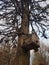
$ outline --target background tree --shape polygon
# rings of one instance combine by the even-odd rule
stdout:
[[[48,53],[49,47],[48,49],[49,46],[47,46],[43,43],[41,41],[41,44],[39,50],[39,51],[34,54],[34,58],[32,64],[33,65],[43,65],[41,64],[45,65],[49,65],[49,51]]]

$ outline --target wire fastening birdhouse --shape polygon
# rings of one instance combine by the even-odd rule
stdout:
[[[35,34],[31,34],[33,35],[28,35],[24,40],[23,44],[22,45],[23,50],[28,51],[34,49],[36,51],[38,51],[39,45],[39,39],[37,35]]]

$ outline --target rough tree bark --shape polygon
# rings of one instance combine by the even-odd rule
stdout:
[[[22,20],[22,24],[20,32],[25,33],[20,35],[18,35],[18,46],[17,51],[17,55],[18,61],[17,59],[18,63],[17,65],[29,65],[30,59],[30,51],[24,52],[23,48],[21,48],[22,43],[23,44],[25,37],[26,39],[26,35],[24,35],[24,34],[28,34],[29,33],[28,20],[28,11],[29,11],[27,6],[28,5],[24,6],[23,11]]]

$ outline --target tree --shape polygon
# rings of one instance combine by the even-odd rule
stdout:
[[[47,17],[49,16],[49,11],[48,13],[49,5],[48,4],[41,6],[40,3],[44,3],[42,2],[46,3],[46,0],[41,1],[43,0],[38,1],[40,0],[1,0],[0,3],[1,1],[0,6],[1,4],[0,13],[1,11],[0,16],[1,21],[5,20],[4,23],[5,24],[0,24],[0,26],[5,27],[4,29],[0,30],[0,34],[2,37],[0,41],[1,44],[2,42],[4,41],[2,40],[7,41],[3,39],[5,39],[6,36],[9,37],[9,41],[12,40],[12,43],[15,44],[15,41],[17,43],[17,41],[16,39],[18,39],[18,44],[16,45],[18,45],[17,51],[18,50],[17,52],[18,56],[17,54],[18,60],[17,58],[18,62],[19,60],[18,65],[23,65],[21,64],[25,65],[29,65],[27,64],[25,64],[19,61],[21,60],[19,59],[23,60],[22,57],[25,57],[24,60],[27,58],[28,60],[26,61],[24,61],[22,62],[29,63],[29,55],[28,53],[30,52],[28,50],[27,53],[24,53],[21,47],[21,43],[23,47],[23,43],[27,41],[23,39],[27,39],[29,36],[29,39],[31,39],[30,36],[31,38],[32,34],[34,35],[34,33],[36,37],[38,37],[36,32],[39,32],[38,33],[39,36],[41,33],[41,38],[42,36],[47,39],[48,38],[46,34],[46,30],[49,29],[49,25],[47,23],[46,25],[47,21],[49,21]],[[32,32],[30,35],[29,33],[29,27],[30,25],[32,29],[31,33]],[[35,27],[35,25],[38,30],[36,31]],[[36,39],[34,42],[36,41],[37,44],[38,42]],[[34,48],[33,48],[33,49],[37,50]],[[44,21],[45,23],[42,22]],[[38,48],[37,45],[36,47]]]
[[[46,0],[43,1],[42,0],[39,1],[37,0],[37,1],[36,0],[31,1],[29,0],[29,1],[25,1],[23,0],[21,1],[21,0],[19,0],[17,1],[17,0],[9,0],[8,1],[6,0],[4,1],[4,0],[1,0],[0,2],[2,3],[0,3],[1,6],[1,8],[0,8],[0,20],[4,22],[4,24],[0,24],[0,26],[4,27],[4,29],[1,30],[0,28],[0,35],[3,35],[3,37],[5,36],[5,37],[8,36],[8,37],[11,37],[11,40],[14,41],[16,37],[18,36],[18,34],[21,34],[21,33],[19,33],[19,32],[22,28],[21,27],[22,18],[23,16],[22,16],[24,13],[23,12],[24,11],[24,8],[26,4],[25,3],[27,3],[27,7],[26,7],[27,10],[27,7],[30,7],[28,8],[29,11],[26,12],[28,16],[29,22],[28,22],[28,26],[31,25],[32,28],[32,32],[38,32],[39,34],[38,35],[40,35],[41,34],[41,36],[43,36],[44,37],[47,38],[47,36],[46,36],[46,29],[49,29],[49,25],[45,23],[47,23],[48,20],[49,12],[48,12],[49,5],[48,4],[46,4],[43,6],[41,5],[42,3],[46,3]],[[38,30],[36,31],[36,30],[34,26],[36,26]],[[0,43],[3,41],[4,38],[3,39],[1,39]],[[25,33],[22,33],[25,34]],[[45,22],[43,23],[43,22]],[[41,3],[41,4],[40,3]],[[3,6],[2,5],[3,5]],[[3,20],[4,20],[4,21]],[[27,25],[26,26],[27,26]],[[40,28],[40,29],[39,28]]]

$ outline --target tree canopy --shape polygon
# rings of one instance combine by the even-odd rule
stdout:
[[[49,5],[48,0],[0,0],[0,38],[1,36],[0,43],[2,43],[4,41],[8,42],[8,41],[12,40],[13,44],[15,41],[18,42],[16,40],[19,34],[21,28],[22,18],[25,5],[26,6],[28,6],[28,11],[26,13],[28,16],[28,24],[29,30],[31,26],[31,33],[37,33],[37,35],[43,37],[47,39],[48,37],[49,39],[48,31],[49,33]],[[23,33],[26,35],[28,34]],[[27,7],[26,8],[27,10]]]

